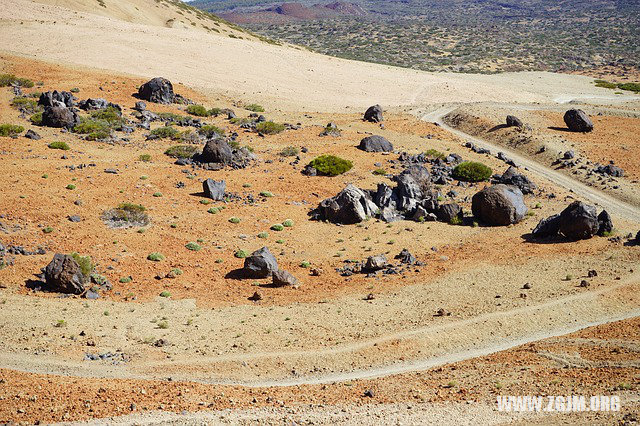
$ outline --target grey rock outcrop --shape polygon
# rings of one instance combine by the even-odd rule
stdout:
[[[498,184],[484,189],[476,194],[472,197],[472,211],[475,217],[484,223],[494,226],[504,226],[517,223],[525,217],[528,211],[524,201],[522,192],[516,187],[502,184]]]

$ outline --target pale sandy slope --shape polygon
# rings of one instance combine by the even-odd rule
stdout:
[[[225,94],[234,99],[260,102],[287,110],[345,111],[345,107],[361,108],[377,102],[387,107],[405,105],[420,105],[449,102],[497,101],[502,102],[546,102],[564,95],[575,96],[608,95],[607,90],[593,87],[590,78],[546,73],[521,73],[490,76],[482,75],[436,74],[332,58],[291,47],[282,47],[262,42],[237,39],[215,33],[206,33],[188,28],[169,28],[129,22],[79,11],[89,7],[84,3],[78,7],[78,0],[55,1],[59,5],[74,7],[79,10],[22,0],[0,0],[0,50],[53,62],[80,65],[150,77],[162,76],[214,94]],[[155,1],[137,0],[138,9],[146,5],[148,10],[155,10]],[[113,16],[122,17],[115,9],[114,2],[108,1],[106,9],[114,8]],[[96,3],[96,7],[101,14],[107,13]],[[142,15],[149,12],[141,8]]]

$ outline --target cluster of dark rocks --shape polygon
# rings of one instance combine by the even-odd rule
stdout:
[[[42,126],[71,129],[79,122],[79,118],[75,104],[76,98],[72,93],[64,91],[60,92],[56,90],[47,92],[41,94],[38,103],[43,108],[42,119]]]
[[[14,264],[15,258],[9,254],[5,246],[0,241],[0,269],[2,269],[8,266],[12,266]]]
[[[263,247],[258,250],[254,251],[251,255],[245,258],[244,265],[240,272],[242,277],[256,279],[272,278],[272,285],[275,287],[281,287],[286,286],[296,288],[300,286],[299,281],[292,274],[285,270],[279,269],[278,264],[276,259],[267,247]]]
[[[341,132],[338,127],[334,122],[329,122],[325,127],[323,131],[318,135],[321,136],[341,137]]]
[[[602,210],[601,214],[597,214],[596,207],[579,201],[576,201],[572,203],[560,213],[541,220],[531,234],[536,237],[551,237],[562,236],[571,240],[578,240],[591,238],[596,235],[603,236],[609,234],[613,229],[613,225],[611,217],[606,210]]]
[[[369,257],[363,261],[356,261],[346,260],[344,266],[335,270],[342,276],[347,277],[357,274],[366,274],[367,277],[376,277],[380,272],[384,275],[400,275],[410,270],[418,271],[420,266],[424,266],[423,262],[417,260],[407,249],[403,249],[399,254],[394,257],[397,262],[394,263],[387,260],[386,256],[382,254]]]
[[[342,224],[356,224],[374,216],[386,222],[391,222],[403,219],[421,221],[461,222],[463,218],[462,207],[456,203],[441,204],[439,193],[433,189],[433,176],[421,163],[408,166],[402,173],[394,177],[396,185],[393,189],[383,183],[378,184],[377,190],[363,190],[350,184],[335,196],[324,200],[314,209],[309,214],[312,219]],[[474,195],[472,202],[473,215],[486,224],[500,226],[516,223],[523,219],[528,211],[523,198],[523,193],[515,184],[519,184],[530,190],[533,184],[525,177],[512,170],[508,170],[504,179],[514,184],[499,184],[486,188]],[[438,183],[441,178],[435,178]],[[446,161],[440,159],[434,161]]]
[[[32,256],[35,255],[42,255],[46,254],[46,250],[44,248],[40,247],[32,251],[26,249],[22,246],[10,246],[5,248],[0,243],[0,248],[4,249],[0,251],[0,252],[4,251],[9,254],[14,255]]]
[[[228,167],[235,169],[239,169],[247,167],[252,162],[258,158],[245,147],[233,147],[222,137],[208,140],[205,145],[201,153],[196,153],[190,158],[181,158],[177,160],[175,164],[197,166],[207,170],[216,171]]]
[[[531,181],[528,177],[518,172],[517,167],[511,166],[501,175],[496,174],[492,178],[492,184],[502,184],[514,186],[518,188],[524,194],[533,194],[536,189],[537,189],[537,185]]]

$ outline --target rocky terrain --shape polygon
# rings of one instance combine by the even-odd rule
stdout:
[[[638,3],[629,1],[593,1],[579,2],[538,0],[480,1],[439,0],[435,1],[415,0],[399,2],[380,0],[366,0],[356,3],[363,10],[351,10],[347,13],[317,13],[328,6],[312,1],[274,5],[272,1],[231,2],[216,0],[197,0],[193,4],[202,9],[221,14],[234,22],[240,23],[265,36],[307,47],[327,55],[431,71],[478,72],[489,73],[509,71],[541,70],[559,72],[577,72],[609,76],[618,81],[637,81],[639,51],[635,42],[639,35]]]
[[[221,33],[121,20],[118,4],[95,5],[103,14],[84,12],[85,4],[64,7],[11,0],[15,9],[2,15],[15,42],[0,52],[0,242],[0,421],[22,424],[89,421],[98,424],[305,423],[379,423],[546,424],[550,423],[633,424],[637,421],[640,220],[636,152],[640,99],[629,93],[617,94],[586,77],[537,73],[480,76],[438,75],[329,58],[235,33]],[[495,398],[508,395],[613,395],[621,397],[620,411],[581,413],[499,413]],[[63,47],[41,51],[38,29],[79,35],[87,54],[77,55]],[[127,58],[96,49],[108,39],[117,53],[127,51],[132,33],[137,37],[137,54]],[[172,43],[182,47],[181,55],[166,63]],[[196,66],[200,57],[212,59],[209,67]],[[262,67],[243,67],[259,58],[265,59]],[[28,18],[33,11],[39,12],[43,23]],[[153,11],[155,3],[138,4]]]

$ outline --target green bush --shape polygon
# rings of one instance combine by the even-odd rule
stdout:
[[[56,141],[49,144],[48,143],[48,148],[53,149],[66,150],[70,150],[70,146],[65,142],[61,141]]]
[[[157,252],[153,252],[148,255],[147,258],[149,260],[157,262],[164,260],[166,258],[162,254]]]
[[[141,154],[139,157],[139,161],[144,162],[149,162],[152,160],[152,156],[149,154]]]
[[[105,122],[97,121],[84,118],[81,122],[75,125],[73,129],[74,132],[80,134],[105,133],[109,133],[110,129],[109,125]]]
[[[104,122],[111,126],[119,126],[123,124],[121,113],[117,108],[110,106],[100,110],[92,111],[89,116],[94,120]]]
[[[295,156],[299,154],[299,151],[297,147],[291,146],[289,146],[284,148],[280,151],[279,155],[283,157],[288,157]]]
[[[20,96],[18,97],[14,97],[11,102],[11,106],[27,112],[33,113],[42,109],[37,105],[37,100],[33,98],[29,98],[24,96]]]
[[[194,242],[190,242],[185,245],[185,246],[188,250],[193,251],[199,251],[203,248],[200,245]]]
[[[159,294],[160,296],[161,297],[167,298],[171,296],[171,293],[167,291],[163,291]]]
[[[216,117],[222,113],[222,109],[221,108],[213,107],[215,108],[211,108],[208,112],[208,115]]]
[[[29,88],[33,87],[34,85],[33,81],[25,78],[21,78],[16,76],[12,74],[0,74],[0,87],[5,87],[10,86],[16,84],[22,87]]]
[[[293,220],[289,219],[287,219],[281,224],[285,227],[293,227],[294,225],[294,224]]]
[[[205,117],[209,116],[208,110],[203,106],[201,105],[189,105],[186,109],[187,113],[192,115],[201,117]]]
[[[224,136],[224,131],[217,127],[218,126],[210,125],[205,125],[198,129],[198,133],[203,136],[207,138],[211,138],[219,136]]]
[[[259,239],[260,238],[263,239],[267,239],[269,235],[267,232],[262,232],[257,235]]]
[[[94,267],[90,256],[81,256],[76,252],[69,254],[76,262],[79,266],[83,276],[87,279],[93,271]]]
[[[640,83],[635,82],[637,83],[620,83],[616,86],[622,90],[632,91],[636,93],[640,93]]]
[[[66,189],[70,190],[74,190],[76,189],[76,185],[72,184],[68,184],[66,187]]]
[[[238,258],[246,258],[249,254],[244,250],[237,250],[234,254],[235,257]]]
[[[31,115],[30,120],[32,124],[40,126],[41,124],[42,126],[42,117],[43,113],[42,112],[38,112]]]
[[[386,170],[382,168],[379,168],[373,171],[373,173],[374,175],[383,176],[387,174]]]
[[[274,231],[280,231],[284,230],[284,226],[281,224],[273,224],[270,229]]]
[[[344,173],[351,169],[353,166],[352,162],[332,155],[323,155],[316,158],[308,164],[317,170],[319,174],[329,176],[336,176]]]
[[[474,182],[486,181],[490,178],[492,174],[492,170],[487,166],[481,163],[475,162],[463,162],[455,167],[453,171],[453,177],[456,179],[461,181]]]
[[[424,154],[429,157],[434,158],[438,158],[443,159],[446,157],[445,154],[437,150],[433,149],[428,149]]]
[[[279,133],[285,130],[285,126],[279,123],[275,123],[271,121],[266,121],[257,124],[256,127],[257,131],[263,134],[271,135]]]
[[[250,104],[245,106],[245,109],[252,112],[264,112],[265,110],[261,105],[257,104],[253,103],[255,104]]]
[[[230,120],[231,125],[232,124],[240,126],[244,124],[249,124],[255,121],[250,118],[243,118],[237,117]]]
[[[166,155],[175,158],[189,158],[193,156],[198,151],[198,147],[195,145],[176,145],[167,149],[164,153]]]
[[[261,196],[267,198],[273,197],[275,195],[269,191],[262,191],[258,194]]]
[[[111,222],[112,226],[118,227],[125,226],[144,226],[148,225],[150,221],[144,206],[132,203],[121,203],[118,207],[105,211],[101,216],[104,221]]]
[[[166,138],[174,139],[178,137],[180,133],[180,132],[171,126],[165,126],[154,129],[150,133],[150,135],[161,139]]]
[[[239,218],[235,217],[231,217],[228,221],[231,223],[235,224],[240,223],[241,220]]]
[[[1,125],[0,126],[0,136],[7,137],[16,136],[23,132],[25,130],[22,126],[10,124],[3,124]]]

